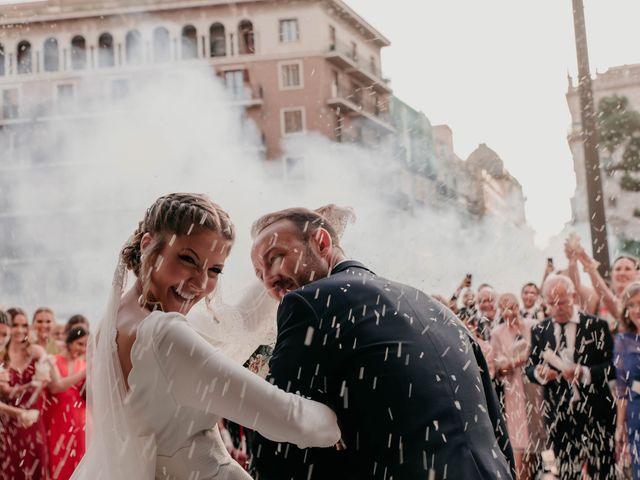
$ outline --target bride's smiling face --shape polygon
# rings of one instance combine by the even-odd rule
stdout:
[[[188,313],[192,306],[201,300],[215,289],[219,275],[222,271],[231,245],[229,241],[216,232],[201,229],[193,231],[190,235],[184,235],[168,238],[165,244],[158,253],[155,259],[151,259],[153,267],[149,282],[147,301],[151,303],[156,302],[160,304],[163,311],[170,312]],[[141,242],[141,248],[143,255],[153,242],[153,236],[146,233]]]

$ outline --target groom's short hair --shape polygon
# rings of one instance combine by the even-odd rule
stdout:
[[[309,240],[318,228],[324,228],[329,234],[335,247],[339,245],[339,238],[335,229],[324,216],[312,210],[304,208],[297,207],[295,208],[290,208],[270,213],[264,215],[254,222],[251,229],[252,238],[256,238],[264,229],[277,222],[284,220],[288,220],[296,226],[300,233],[303,240]]]

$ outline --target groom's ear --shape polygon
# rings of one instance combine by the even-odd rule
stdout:
[[[327,230],[321,227],[314,232],[313,237],[316,247],[320,256],[326,256],[331,252],[332,242],[331,236]]]

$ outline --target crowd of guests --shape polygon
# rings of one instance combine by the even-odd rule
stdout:
[[[455,313],[474,334],[486,358],[489,371],[502,406],[516,462],[517,480],[532,479],[545,468],[562,479],[589,479],[640,478],[640,273],[640,266],[635,256],[620,256],[614,261],[607,281],[598,274],[598,265],[574,239],[565,244],[566,268],[558,271],[549,258],[541,284],[530,282],[520,287],[519,291],[498,293],[491,285],[484,283],[474,289],[471,274],[466,275],[451,298],[433,295]],[[85,356],[89,327],[88,319],[76,314],[64,324],[59,324],[50,308],[38,308],[30,319],[20,307],[0,310],[0,479],[68,479],[85,452]],[[219,426],[228,449],[242,466],[247,462],[247,437],[253,433],[222,420]],[[582,281],[579,266],[583,269],[590,282]]]
[[[576,240],[570,237],[565,244],[567,267],[558,271],[549,258],[540,285],[531,281],[520,287],[518,292],[497,292],[490,284],[482,284],[474,291],[471,275],[466,275],[451,298],[433,295],[454,311],[475,335],[487,360],[488,367],[502,406],[515,458],[518,480],[532,479],[546,467],[562,479],[602,479],[627,478],[640,479],[640,299],[640,267],[637,258],[625,254],[614,260],[607,282],[598,272],[598,263],[590,257]],[[588,278],[590,282],[581,281],[580,265]]]
[[[58,324],[52,309],[43,306],[35,311],[30,322],[27,314],[22,308],[10,308],[0,311],[0,480],[68,480],[85,452],[85,357],[89,328],[89,321],[83,315],[74,315],[64,324]]]

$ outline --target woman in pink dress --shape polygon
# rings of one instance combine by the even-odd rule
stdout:
[[[528,480],[531,476],[534,457],[532,453],[544,447],[536,436],[539,426],[532,424],[540,419],[541,397],[530,391],[530,385],[523,370],[530,354],[531,328],[536,322],[530,319],[524,319],[520,316],[518,299],[514,294],[508,293],[501,296],[498,303],[503,322],[494,329],[491,336],[496,372],[496,376],[502,380],[504,385],[504,408],[508,432],[516,463],[517,480]]]
[[[65,351],[51,358],[52,368],[51,373],[52,381],[49,387],[49,404],[44,414],[48,438],[48,448],[50,463],[50,475],[52,480],[65,480],[69,479],[85,452],[85,419],[86,403],[84,395],[85,373],[86,364],[85,359],[88,332],[82,327],[72,327],[67,334],[65,341],[66,347]]]
[[[27,316],[23,310],[15,308],[7,310],[11,320],[11,338],[3,354],[2,363],[9,380],[0,384],[2,398],[8,404],[14,407],[42,411],[43,401],[42,391],[48,380],[47,364],[43,361],[46,353],[40,346],[30,344]],[[2,416],[3,432],[2,447],[3,456],[0,467],[0,480],[48,480],[48,458],[45,427],[41,415],[32,425],[27,427],[17,418]]]

